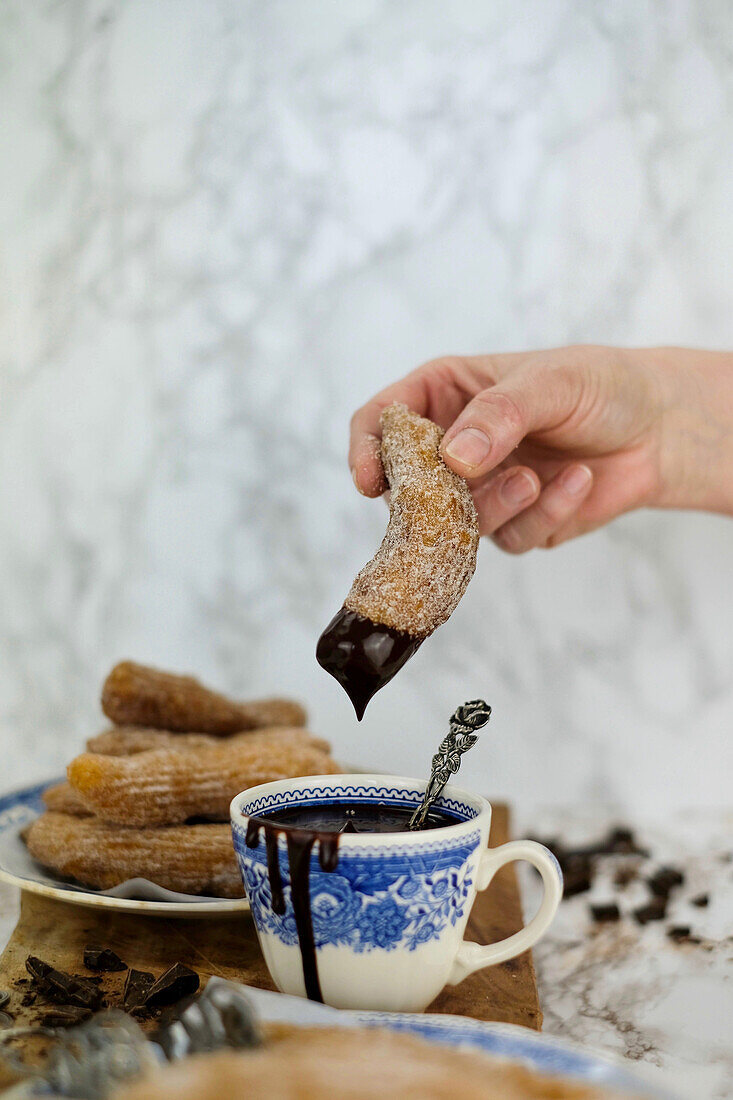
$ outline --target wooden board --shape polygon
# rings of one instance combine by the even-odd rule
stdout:
[[[73,973],[85,973],[82,963],[84,945],[94,943],[112,947],[129,966],[157,974],[179,960],[198,971],[203,983],[213,974],[257,987],[273,989],[249,914],[207,919],[166,919],[84,908],[23,891],[18,924],[0,960],[0,989],[12,992],[8,1009],[19,1025],[38,1022],[38,1007],[21,1007],[23,990],[15,984],[26,976],[25,959],[32,953],[58,968]],[[530,951],[514,959],[471,975],[461,985],[446,988],[427,1011],[460,1014],[483,1020],[513,1023],[540,1030],[542,1019]],[[509,936],[523,925],[522,911],[514,868],[511,864],[498,872],[488,890],[478,895],[468,925],[468,938],[484,944]],[[509,839],[509,814],[506,806],[495,805],[489,845],[496,846]],[[104,977],[104,990],[113,994],[121,990],[125,974],[111,974]],[[34,1039],[23,1053],[29,1063],[42,1056],[42,1046]],[[16,1078],[0,1063],[0,1088]],[[12,1049],[20,1050],[20,1039]]]

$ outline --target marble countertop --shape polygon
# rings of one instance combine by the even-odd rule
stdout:
[[[620,889],[612,880],[620,864],[634,863],[633,859],[602,860],[590,891],[564,900],[550,932],[534,951],[546,1032],[589,1048],[638,1063],[643,1076],[690,1100],[725,1100],[733,1095],[733,1054],[730,1031],[733,997],[733,816],[712,812],[685,814],[671,824],[631,822],[637,842],[651,852],[640,868],[643,877],[661,865],[673,865],[684,874],[685,881],[671,896],[666,919],[640,926],[631,912],[649,899],[648,889],[641,878]],[[596,840],[618,820],[595,810],[555,810],[540,813],[516,824],[516,835],[560,836],[567,845],[582,844]],[[0,947],[8,941],[18,915],[18,891],[0,882]],[[600,925],[591,918],[589,906],[615,900],[621,911],[621,921]],[[698,943],[676,943],[666,934],[669,926],[687,925]],[[522,882],[527,912],[531,912],[539,887],[529,871]],[[694,906],[691,899],[705,893],[710,899],[705,909]]]
[[[733,1096],[733,816],[717,812],[685,813],[672,822],[622,821],[633,828],[636,842],[651,852],[639,869],[644,877],[662,865],[673,865],[684,874],[684,883],[671,895],[666,919],[641,926],[631,913],[650,899],[644,880],[633,881],[621,890],[613,881],[619,866],[634,860],[603,859],[590,891],[565,899],[549,933],[534,950],[545,1032],[637,1063],[644,1076],[691,1100],[722,1100]],[[619,819],[591,810],[557,810],[535,815],[515,828],[516,835],[534,834],[540,838],[560,837],[568,845],[597,841]],[[615,900],[622,914],[618,923],[594,923],[589,906]],[[675,943],[668,935],[669,927],[686,926],[699,943]],[[524,895],[526,910],[531,913],[538,884],[526,877]],[[708,907],[697,908],[690,899],[708,894]]]

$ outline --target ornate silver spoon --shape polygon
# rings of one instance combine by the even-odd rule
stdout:
[[[459,771],[462,754],[472,747],[478,739],[478,731],[489,722],[492,708],[482,700],[473,700],[465,703],[457,709],[450,720],[450,728],[448,734],[439,745],[437,753],[433,756],[430,779],[422,802],[413,814],[408,824],[408,829],[415,831],[421,829],[427,818],[431,807],[440,794],[451,777]]]

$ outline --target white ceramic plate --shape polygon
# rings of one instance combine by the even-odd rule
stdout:
[[[516,1025],[483,1022],[460,1016],[436,1014],[412,1014],[342,1011],[298,998],[247,987],[246,993],[263,1021],[282,1022],[304,1026],[377,1027],[413,1034],[429,1041],[467,1050],[472,1050],[517,1062],[551,1076],[557,1076],[598,1088],[604,1087],[650,1100],[674,1100],[670,1093],[661,1090],[635,1071],[631,1074],[622,1063],[556,1038]]]
[[[55,876],[31,858],[20,836],[21,830],[46,809],[41,799],[42,791],[61,781],[59,778],[0,796],[0,878],[25,890],[83,906],[103,908],[154,916],[203,918],[249,911],[247,899],[226,899],[198,896],[168,891],[144,879],[130,880],[109,891],[95,891]]]

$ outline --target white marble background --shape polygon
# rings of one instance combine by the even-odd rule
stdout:
[[[0,722],[4,786],[54,774],[100,722],[96,696],[106,668],[123,655],[195,672],[242,693],[292,692],[309,700],[314,727],[332,737],[342,758],[409,773],[422,772],[455,704],[480,693],[496,708],[492,735],[466,765],[466,779],[521,804],[610,802],[659,810],[729,801],[733,712],[732,577],[733,523],[720,517],[640,513],[567,547],[514,560],[485,544],[476,579],[457,613],[356,725],[345,697],[312,659],[316,637],[384,531],[385,509],[356,495],[344,460],[348,415],[370,393],[429,356],[575,342],[733,344],[733,70],[729,59],[733,14],[727,1],[479,0],[392,2],[385,0],[217,0],[5,0],[0,7]]]

